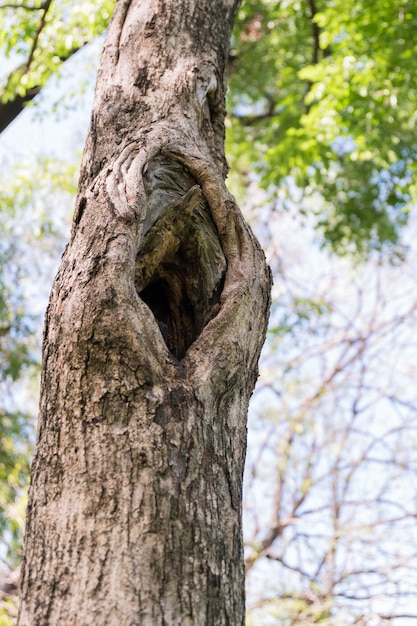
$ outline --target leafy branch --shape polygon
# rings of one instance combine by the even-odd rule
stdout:
[[[46,17],[52,3],[52,0],[46,0],[40,8],[42,11],[42,15],[37,29],[34,36],[30,52],[29,53],[28,59],[25,65],[26,67],[26,71],[29,71],[30,66],[32,62],[35,51],[37,47],[40,35],[45,26],[46,21]]]

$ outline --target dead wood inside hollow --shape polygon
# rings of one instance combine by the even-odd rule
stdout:
[[[144,169],[143,176],[148,205],[144,226],[144,237],[137,256],[135,275],[135,284],[137,292],[153,313],[168,347],[172,354],[179,359],[183,358],[188,348],[198,336],[204,327],[217,313],[227,265],[209,205],[195,179],[182,163],[171,156],[161,155],[150,160]]]

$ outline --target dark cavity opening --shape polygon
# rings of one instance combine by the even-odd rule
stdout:
[[[140,293],[140,297],[146,303],[153,313],[160,329],[162,335],[170,351],[176,358],[181,359],[185,354],[188,348],[199,334],[202,320],[196,320],[195,313],[195,308],[188,298],[186,286],[176,272],[171,275],[164,271],[165,278],[156,280],[150,284]]]

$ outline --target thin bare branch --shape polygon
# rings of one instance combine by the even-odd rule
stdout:
[[[21,9],[32,12],[37,11],[44,10],[44,5],[45,3],[39,6],[34,6],[30,5],[20,4],[4,3],[6,4],[0,4],[0,10],[3,9]]]

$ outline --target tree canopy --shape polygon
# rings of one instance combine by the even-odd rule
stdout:
[[[252,1],[243,4],[237,25],[234,54],[231,60],[229,152],[233,155],[232,164],[246,171],[254,165],[265,187],[279,188],[283,204],[291,201],[291,183],[295,182],[301,193],[300,209],[314,215],[325,242],[339,252],[365,252],[396,244],[416,193],[414,181],[415,166],[417,81],[415,69],[416,53],[413,34],[416,24],[415,6],[413,1],[382,2],[377,5],[371,0],[322,2],[313,0],[283,2]]]
[[[35,0],[31,2],[10,2],[0,4],[1,19],[0,38],[0,53],[10,59],[10,70],[3,78],[3,83],[0,89],[1,100],[0,107],[0,131],[4,130],[21,112],[25,104],[31,101],[41,90],[50,76],[58,72],[63,63],[79,50],[91,41],[106,28],[114,6],[114,0],[104,0],[98,3],[92,2],[74,3],[70,1],[56,2],[52,0]]]

